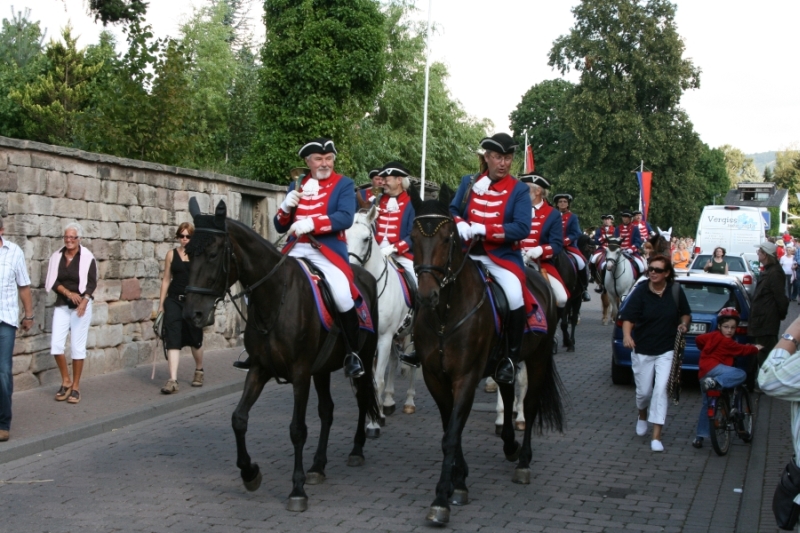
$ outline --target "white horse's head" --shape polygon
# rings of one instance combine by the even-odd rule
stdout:
[[[658,235],[662,236],[668,243],[671,239],[672,227],[671,227],[667,230],[663,230],[659,227],[657,225]]]
[[[373,243],[377,244],[374,237],[373,230],[373,224],[378,215],[378,208],[374,204],[369,210],[361,210],[355,214],[353,225],[345,231],[346,236],[349,259],[352,264],[358,264],[364,266],[371,259]]]

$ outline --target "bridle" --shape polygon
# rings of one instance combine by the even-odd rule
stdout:
[[[366,254],[363,258],[357,254],[348,251],[348,256],[355,258],[359,263],[363,267],[368,262],[371,257],[372,251],[372,242],[367,248]],[[358,224],[367,227],[371,237],[374,239],[374,233],[373,228],[369,225],[359,221],[355,221],[354,224]]]
[[[429,264],[415,265],[414,268],[418,278],[423,274],[428,274],[434,277],[441,288],[445,288],[449,284],[455,281],[461,271],[467,262],[466,260],[477,239],[472,240],[461,264],[457,270],[453,272],[452,267],[453,253],[458,240],[454,238],[455,230],[451,229],[449,236],[450,242],[447,261],[444,267]],[[417,228],[424,237],[431,238],[447,223],[454,223],[453,218],[445,215],[431,214],[417,216],[414,221]],[[440,223],[430,232],[426,232],[421,224],[420,219],[439,219]]]

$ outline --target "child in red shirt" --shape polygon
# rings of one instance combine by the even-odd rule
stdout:
[[[726,388],[732,388],[743,383],[746,378],[746,372],[733,366],[734,357],[755,355],[761,349],[761,345],[752,345],[740,344],[733,339],[740,317],[735,308],[728,307],[722,309],[717,316],[717,330],[698,336],[695,340],[697,346],[701,351],[698,375],[703,393],[703,402],[699,415],[695,439],[692,444],[696,448],[701,448],[705,437],[710,437],[709,421],[707,411],[708,407],[706,391],[717,387]]]

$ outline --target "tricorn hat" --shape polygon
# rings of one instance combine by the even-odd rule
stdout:
[[[565,199],[571,204],[572,200],[573,202],[573,198],[570,194],[564,193],[560,193],[555,195],[552,199],[553,203],[557,204],[560,199]]]
[[[483,149],[493,151],[502,154],[513,154],[518,146],[518,145],[511,136],[506,133],[498,133],[490,137],[485,137],[480,141],[480,145]]]
[[[298,154],[301,158],[305,158],[313,154],[326,154],[330,153],[337,154],[333,140],[325,138],[317,138],[308,142],[299,150]]]
[[[380,169],[379,174],[381,177],[396,176],[404,177],[408,177],[410,174],[403,164],[397,161],[392,161],[387,163]]]
[[[604,220],[609,219],[613,221],[614,220],[614,216],[610,214],[606,214],[601,216],[601,220]]]
[[[368,174],[369,179],[371,180],[376,177],[379,176],[380,170],[381,169],[372,169],[374,170],[370,170]]]
[[[619,212],[621,217],[626,217],[631,218],[632,216],[630,212],[626,211]]]
[[[545,189],[550,189],[550,182],[543,177],[539,175],[533,174],[526,174],[521,176],[520,176],[519,180],[524,183],[531,183],[539,186]]]
[[[635,210],[631,212],[632,216],[634,216],[643,214],[641,210]]]

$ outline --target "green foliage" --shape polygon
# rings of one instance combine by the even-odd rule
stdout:
[[[771,166],[766,166],[762,175],[764,183],[765,182],[773,182],[774,178],[774,172]]]
[[[764,179],[758,172],[753,159],[746,156],[743,151],[730,145],[726,144],[718,148],[725,154],[725,162],[731,186],[735,187],[738,183],[745,182],[760,182]]]
[[[779,231],[779,226],[781,218],[780,209],[779,207],[768,207],[767,209],[770,213],[770,227],[767,231],[767,237],[778,237],[781,235]]]
[[[102,21],[103,25],[120,22],[127,23],[143,21],[149,3],[142,0],[89,0],[89,11],[95,15],[95,20]]]
[[[75,123],[89,98],[88,91],[91,79],[101,69],[102,64],[90,64],[85,61],[85,50],[78,50],[76,46],[77,39],[72,37],[71,27],[67,26],[62,32],[63,42],[51,40],[44,52],[48,62],[47,70],[20,90],[12,90],[8,96],[21,107],[24,115],[24,131],[28,139],[55,144],[70,145],[73,141]]]
[[[705,194],[698,198],[700,201],[699,206],[711,205],[723,202],[727,192],[731,189],[725,161],[725,154],[719,149],[710,149],[707,144],[702,144],[701,153],[698,161],[695,167],[695,170],[700,180],[705,186]]]
[[[634,208],[638,205],[638,186],[633,171],[643,159],[653,175],[649,220],[662,227],[672,226],[677,234],[692,234],[700,211],[698,192],[707,190],[696,169],[702,154],[702,146],[685,112],[679,107],[680,97],[685,90],[699,87],[699,71],[690,60],[682,58],[684,46],[674,24],[675,6],[667,0],[584,0],[573,9],[575,24],[570,33],[555,40],[548,62],[563,74],[571,70],[580,71],[580,80],[566,104],[561,121],[566,132],[567,144],[553,163],[561,175],[556,176],[554,190],[577,194],[574,209],[586,220],[597,221],[602,213]]]
[[[425,57],[425,27],[410,20],[413,8],[403,2],[387,5],[385,30],[387,35],[386,78],[376,104],[360,122],[354,132],[349,169],[357,180],[366,182],[368,171],[392,160],[402,160],[414,176],[419,176],[421,169],[421,145],[424,97]],[[445,84],[447,68],[442,63],[432,63],[430,70],[428,113],[428,130],[426,160],[426,180],[456,185],[462,175],[477,171],[478,161],[475,151],[488,126],[486,121],[477,121],[467,115],[458,102],[452,98]]]
[[[574,84],[562,79],[556,79],[545,81],[533,86],[523,97],[520,103],[510,116],[512,133],[524,147],[524,133],[528,132],[529,143],[533,148],[536,172],[544,176],[555,174],[559,171],[559,158],[562,165],[566,163],[564,155],[565,148],[569,145],[569,131],[563,122],[566,107],[575,89]]]
[[[256,179],[286,183],[289,170],[300,163],[296,155],[297,149],[310,138],[324,136],[332,137],[343,154],[337,162],[340,169],[347,168],[349,141],[354,128],[381,89],[384,77],[386,39],[384,29],[385,18],[376,0],[264,0],[265,20],[268,28],[267,39],[262,51],[262,69],[260,78],[259,133],[250,156]]]

